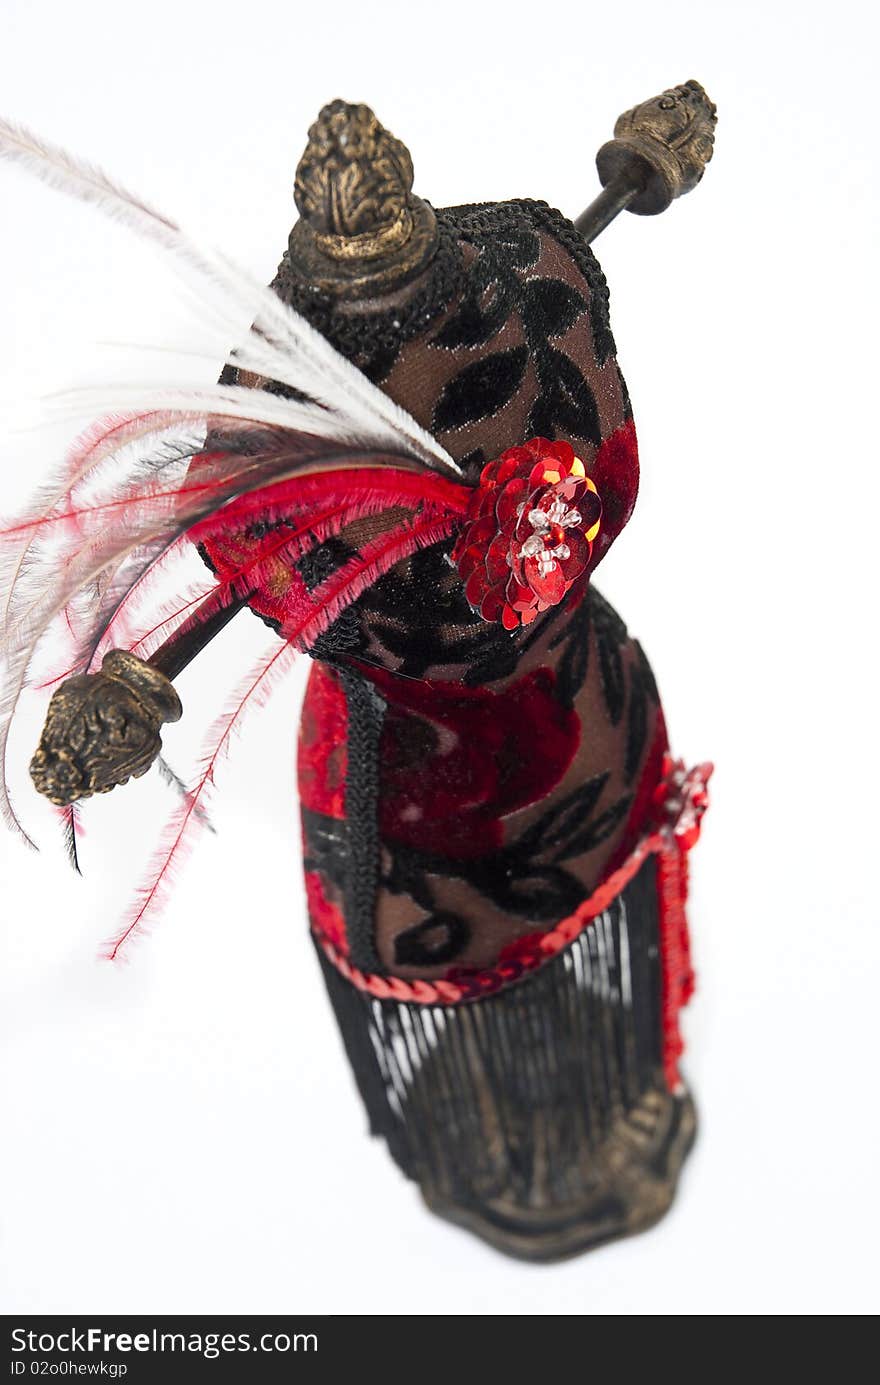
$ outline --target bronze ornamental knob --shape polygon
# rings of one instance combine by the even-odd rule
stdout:
[[[342,299],[359,299],[399,288],[424,269],[435,253],[439,235],[432,207],[413,193],[413,164],[406,146],[382,126],[369,106],[336,100],[324,107],[309,132],[309,141],[296,170],[294,194],[300,217],[290,235],[287,260],[289,271],[304,283]]]
[[[182,714],[181,702],[170,680],[162,673],[128,651],[114,649],[105,656],[100,673],[72,677],[63,682],[52,696],[40,742],[29,767],[36,789],[56,805],[64,806],[144,775],[161,751],[160,725],[177,721]]]
[[[640,215],[652,215],[664,211],[674,199],[693,189],[700,180],[713,152],[717,110],[698,81],[690,80],[632,108],[619,117],[614,126],[614,138],[600,148],[596,158],[597,168],[603,187],[624,177],[629,183],[637,182],[641,190],[627,204],[628,210]]]

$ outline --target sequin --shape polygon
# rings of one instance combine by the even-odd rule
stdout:
[[[462,577],[468,602],[485,620],[500,621],[510,630],[532,622],[540,612],[559,603],[590,562],[593,544],[601,525],[601,505],[595,486],[569,444],[536,437],[521,447],[513,447],[485,467],[452,555]]]

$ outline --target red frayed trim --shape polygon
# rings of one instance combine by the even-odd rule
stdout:
[[[423,472],[388,466],[374,467],[349,465],[291,478],[244,494],[227,503],[222,509],[200,521],[190,531],[190,538],[196,543],[232,532],[257,518],[263,521],[269,516],[308,515],[310,507],[340,502],[353,507],[366,496],[377,502],[384,499],[389,508],[396,505],[438,509],[463,517],[471,495],[471,488],[439,476],[426,476]]]
[[[397,526],[392,532],[378,536],[367,544],[347,563],[307,594],[308,606],[304,612],[297,612],[281,625],[280,633],[285,640],[307,651],[343,610],[352,604],[372,584],[398,562],[420,549],[442,541],[452,533],[458,522],[458,517],[428,515]]]
[[[361,972],[348,961],[318,928],[312,931],[332,965],[356,988],[377,998],[427,1005],[450,1005],[474,1001],[510,986],[556,956],[608,908],[630,882],[650,855],[657,857],[663,1067],[667,1084],[673,1092],[680,1084],[678,1062],[684,1047],[679,1028],[679,1012],[694,992],[685,904],[688,891],[688,854],[699,834],[678,835],[673,826],[663,826],[641,840],[621,867],[612,873],[573,914],[508,961],[470,974],[461,969],[447,979],[407,981],[401,978]],[[702,773],[702,812],[708,802],[705,784],[713,769],[708,763],[692,774]]]

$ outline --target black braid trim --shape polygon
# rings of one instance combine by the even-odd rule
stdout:
[[[590,318],[597,360],[601,365],[617,352],[610,324],[610,294],[605,276],[593,252],[573,223],[560,212],[541,201],[523,201],[519,205],[530,208],[535,225],[549,232],[571,257],[589,284],[590,290]]]
[[[378,826],[379,746],[386,704],[374,685],[350,670],[340,669],[340,677],[346,696],[348,716],[348,746],[345,796],[349,851],[349,862],[346,877],[345,920],[352,964],[363,971],[385,973],[375,943],[375,910],[379,883],[380,847]]]
[[[528,226],[549,233],[571,257],[590,286],[590,317],[597,359],[601,365],[616,352],[609,316],[609,293],[605,277],[594,255],[571,221],[545,202],[533,199],[515,199],[501,203],[465,204],[437,211],[439,243],[427,282],[406,304],[377,313],[353,314],[338,313],[333,295],[305,282],[292,272],[286,251],[271,286],[281,298],[295,308],[344,355],[355,363],[375,384],[386,378],[404,345],[425,331],[463,289],[467,275],[459,242]]]
[[[271,286],[281,298],[299,312],[343,355],[354,362],[375,384],[386,378],[404,344],[424,332],[433,320],[446,310],[464,284],[465,270],[456,225],[441,211],[437,215],[439,241],[426,283],[405,304],[376,313],[343,314],[335,311],[336,300],[332,295],[302,280],[291,271],[288,253],[284,255]]]

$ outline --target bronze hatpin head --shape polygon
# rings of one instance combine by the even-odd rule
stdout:
[[[370,107],[336,100],[325,106],[309,132],[309,141],[296,171],[294,197],[301,216],[289,238],[289,265],[294,274],[341,299],[358,299],[386,293],[405,284],[430,262],[437,245],[436,221],[431,207],[412,193],[413,165],[407,148],[380,124]]]
[[[36,789],[60,807],[100,793],[145,774],[161,750],[159,729],[164,722],[176,722],[182,714],[181,702],[171,682],[158,670],[128,651],[114,648],[104,657],[100,673],[68,677],[53,694],[39,745],[29,768]]]
[[[624,171],[629,176],[638,175],[642,186],[638,195],[628,203],[628,210],[640,215],[653,215],[665,210],[673,200],[694,188],[700,180],[712,155],[717,114],[715,106],[699,83],[691,79],[621,114],[614,127],[614,138],[599,149],[596,160],[600,180],[605,187]]]

